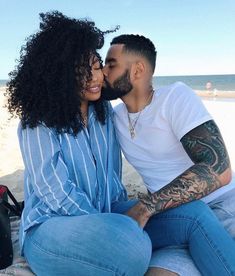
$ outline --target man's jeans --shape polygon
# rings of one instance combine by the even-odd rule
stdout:
[[[39,226],[33,228],[27,233],[23,251],[32,269],[38,276],[43,275],[97,275],[121,275],[142,276],[147,269],[150,260],[152,247],[146,231],[149,235],[154,249],[165,247],[170,245],[181,246],[189,243],[190,253],[203,274],[208,275],[214,275],[210,272],[216,269],[218,275],[229,275],[227,272],[235,269],[235,265],[229,266],[233,261],[235,257],[235,250],[230,248],[233,241],[218,221],[211,210],[207,205],[200,201],[196,201],[165,212],[154,216],[151,219],[145,228],[146,232],[141,229],[135,221],[121,214],[126,211],[137,202],[135,201],[129,201],[120,203],[113,206],[113,213],[109,214],[98,214],[76,217],[59,217],[50,219]]]
[[[154,251],[150,264],[151,267],[160,267],[177,273],[182,276],[186,276],[213,275],[235,275],[234,268],[233,269],[233,273],[225,272],[221,274],[220,270],[215,263],[211,263],[210,259],[204,260],[207,261],[213,269],[211,273],[199,272],[197,267],[190,254],[188,246],[177,246],[175,247],[167,247]],[[209,205],[211,209],[223,225],[233,239],[230,246],[231,253],[233,257],[233,262],[235,266],[234,250],[235,242],[235,189],[234,189],[212,201]],[[200,255],[204,255],[203,253],[204,247],[200,247],[202,248],[198,251]],[[218,234],[211,238],[216,238],[220,239],[221,235]],[[209,223],[210,222],[206,222],[207,228],[211,227]]]

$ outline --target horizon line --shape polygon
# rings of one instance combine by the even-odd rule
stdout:
[[[221,74],[193,74],[187,75],[189,74],[183,75],[184,74],[176,75],[153,75],[153,77],[178,77],[193,76],[211,76],[226,75],[235,75],[235,73],[223,73]],[[10,79],[0,78],[0,81],[7,81]]]
[[[227,75],[235,75],[235,73],[224,73],[220,74],[216,73],[217,74],[193,74],[187,75],[189,74],[183,75],[184,74],[176,75],[156,75],[156,74],[152,76],[155,77],[180,77],[185,76],[183,77],[188,76],[212,76]]]

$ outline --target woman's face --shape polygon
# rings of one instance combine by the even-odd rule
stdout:
[[[101,87],[102,89],[103,81],[104,77],[101,69],[101,65],[98,58],[96,57],[92,57],[90,62],[91,66],[91,80],[89,80],[82,94],[82,100],[85,101],[95,101],[99,99],[101,95]]]

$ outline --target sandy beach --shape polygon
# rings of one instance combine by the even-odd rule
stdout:
[[[9,120],[10,115],[4,106],[6,102],[4,95],[4,88],[0,88],[0,159],[1,163],[0,170],[0,183],[8,186],[18,200],[23,200],[23,172],[24,168],[18,144],[17,133],[17,127],[19,120],[16,118]],[[235,117],[235,98],[214,97],[205,91],[201,94],[203,102],[219,126],[225,141],[230,157],[233,169],[235,165],[235,134],[233,128],[233,121]],[[20,252],[18,239],[19,219],[11,221],[12,235],[12,240],[14,251],[14,258],[12,266],[0,271],[0,275],[34,276],[23,257],[20,257]],[[130,197],[136,197],[138,192],[142,192],[146,191],[144,186],[140,177],[130,165],[123,159],[123,181]],[[120,102],[120,99],[111,103],[115,105]],[[224,91],[223,96],[229,93]]]
[[[3,107],[6,102],[4,95],[4,88],[0,88],[0,159],[1,163],[0,170],[0,183],[7,185],[20,201],[23,199],[23,170],[24,168],[18,144],[16,131],[17,131],[18,120],[16,118],[9,120],[10,116],[6,108]],[[203,95],[202,99],[205,105],[219,126],[225,141],[231,160],[233,169],[235,165],[235,136],[233,128],[234,126],[233,121],[235,117],[235,91],[234,94],[234,98],[224,98],[224,96],[230,93],[225,91],[221,94],[223,97],[218,96],[213,98],[212,95],[208,95],[207,91],[202,92],[198,91],[196,93]],[[130,195],[135,196],[138,191],[145,191],[140,177],[130,165],[123,159],[123,180]]]

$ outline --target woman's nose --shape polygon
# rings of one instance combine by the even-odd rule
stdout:
[[[96,72],[92,72],[92,81],[93,81],[97,80],[97,76]]]

